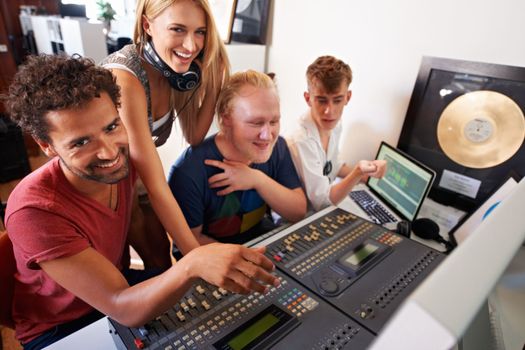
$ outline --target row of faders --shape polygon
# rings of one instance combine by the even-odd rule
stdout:
[[[110,319],[110,331],[118,349],[153,349],[172,350],[195,349],[233,349],[237,350],[254,349],[366,349],[374,336],[350,318],[334,308],[293,281],[276,272],[281,282],[280,286],[270,288],[270,292],[264,295],[257,293],[246,295],[233,294],[204,282],[194,286],[180,302],[155,319],[140,328],[128,328]]]

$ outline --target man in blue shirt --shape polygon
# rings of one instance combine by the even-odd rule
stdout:
[[[306,212],[306,199],[285,141],[279,134],[280,128],[280,109],[278,95],[273,81],[265,74],[253,71],[235,73],[220,93],[217,104],[220,131],[197,146],[188,148],[172,167],[169,178],[170,187],[182,210],[191,229],[201,244],[217,241],[240,243],[247,241],[274,227],[266,215],[271,209],[288,221],[297,221],[303,218]]]

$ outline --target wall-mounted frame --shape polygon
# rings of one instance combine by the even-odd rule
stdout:
[[[237,0],[237,4],[232,29],[232,41],[257,44],[266,44],[268,24],[271,0]]]
[[[231,39],[232,27],[234,19],[236,6],[237,6],[237,0],[210,0],[209,2],[217,28],[220,36],[224,43],[228,44]]]
[[[525,175],[525,145],[521,140],[521,146],[510,158],[496,165],[479,168],[468,167],[449,158],[439,143],[437,130],[439,121],[445,109],[456,99],[472,92],[485,91],[504,95],[513,101],[521,111],[525,113],[525,68],[486,63],[434,57],[423,57],[398,144],[399,148],[436,171],[437,176],[429,197],[442,204],[450,205],[468,212],[482,204],[512,169],[521,176]],[[470,115],[469,119],[474,119],[476,115]],[[498,136],[504,138],[504,134]]]

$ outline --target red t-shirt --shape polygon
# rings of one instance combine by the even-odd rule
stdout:
[[[74,320],[91,312],[93,308],[59,285],[39,268],[39,262],[75,255],[91,246],[119,269],[127,234],[131,212],[133,186],[136,176],[132,169],[128,177],[118,183],[118,205],[115,211],[100,203],[80,193],[68,182],[59,165],[59,159],[55,158],[22,180],[10,195],[7,206],[5,221],[7,231],[13,245],[17,266],[13,305],[13,314],[17,338],[24,343],[31,340],[53,326]]]

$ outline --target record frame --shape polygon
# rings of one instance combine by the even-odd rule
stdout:
[[[231,40],[235,42],[258,44],[266,44],[270,12],[271,0],[237,0],[235,13],[232,27]]]
[[[509,159],[498,165],[483,169],[473,169],[459,164],[448,158],[439,145],[437,138],[437,123],[442,112],[452,99],[472,91],[483,90],[490,90],[502,93],[512,98],[525,114],[525,67],[508,66],[504,65],[428,56],[423,56],[398,143],[398,148],[424,163],[437,172],[436,180],[429,194],[430,198],[444,205],[449,205],[465,211],[470,212],[483,203],[494,190],[499,187],[501,179],[513,170],[521,176],[525,176],[525,142],[521,145],[520,149]],[[473,187],[471,193],[458,191],[442,186],[442,181],[451,174],[455,174],[459,178],[465,177],[467,186]],[[442,97],[436,97],[445,87],[445,83],[453,80],[463,86],[463,90],[451,88],[452,92],[446,99]]]

